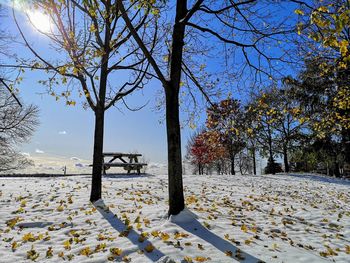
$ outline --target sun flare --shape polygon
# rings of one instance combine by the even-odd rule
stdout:
[[[38,11],[28,11],[28,17],[30,21],[31,24],[38,30],[44,33],[49,33],[51,30],[51,22],[49,16],[45,14]]]

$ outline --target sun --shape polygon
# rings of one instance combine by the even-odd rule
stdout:
[[[43,33],[48,33],[50,32],[52,28],[52,24],[50,19],[49,16],[39,11],[28,11],[27,13],[31,24],[39,31]]]

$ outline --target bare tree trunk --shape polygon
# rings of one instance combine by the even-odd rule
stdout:
[[[185,206],[184,201],[182,176],[181,135],[179,113],[179,94],[181,79],[183,52],[185,33],[185,23],[183,20],[187,13],[187,0],[177,0],[175,21],[173,29],[172,40],[172,49],[170,63],[170,78],[169,85],[165,87],[166,101],[166,117],[167,131],[168,153],[168,168],[169,190],[169,208],[168,215],[175,215],[181,212]]]
[[[185,208],[184,202],[182,172],[181,142],[180,129],[179,113],[178,92],[173,89],[166,89],[166,116],[167,132],[168,154],[168,180],[169,184],[168,188],[169,194],[169,208],[168,215],[175,215],[181,212]]]
[[[104,109],[96,109],[95,116],[95,126],[94,141],[93,164],[92,180],[91,189],[90,202],[94,202],[101,199],[102,174],[103,149],[104,127]]]
[[[340,172],[339,163],[337,159],[337,155],[335,153],[333,158],[334,162],[333,160],[334,165],[333,163],[334,167],[334,171],[333,175],[336,177],[340,177]]]
[[[330,175],[329,168],[328,160],[326,164],[327,164],[327,176],[329,176]]]
[[[272,169],[271,173],[274,174],[276,173],[275,170],[274,160],[272,148],[272,139],[270,131],[269,133],[268,143],[269,145],[269,151],[270,157],[269,157],[273,166]]]
[[[241,160],[240,161],[240,165],[239,166],[241,176],[242,174],[243,176],[243,164]]]
[[[231,175],[235,175],[235,155],[233,154],[230,155],[231,169]]]
[[[253,174],[256,175],[257,174],[256,169],[256,158],[255,147],[253,147],[252,150],[253,166]]]
[[[283,154],[284,160],[285,172],[288,173],[289,173],[290,169],[289,166],[288,157],[288,153],[287,148],[284,144],[283,149]]]
[[[102,58],[101,63],[101,76],[100,83],[99,100],[96,104],[95,115],[95,127],[94,142],[93,165],[92,183],[91,190],[90,201],[93,202],[101,199],[102,185],[102,171],[103,153],[104,131],[104,124],[105,104],[105,100],[107,85],[108,68],[109,50],[109,41],[110,37],[109,32],[109,25],[107,22],[106,26],[108,29],[105,36],[105,43],[107,43],[105,47],[105,53]]]

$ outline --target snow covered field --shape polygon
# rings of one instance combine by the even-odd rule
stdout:
[[[350,183],[337,180],[324,180],[320,177],[288,176],[284,175],[250,176],[209,175],[204,176],[186,175],[184,180],[187,208],[182,214],[167,219],[167,176],[159,174],[155,170],[151,173],[143,176],[131,175],[109,175],[103,179],[103,199],[94,205],[88,202],[90,187],[90,178],[86,176],[47,178],[0,178],[0,262],[25,262],[33,260],[40,262],[58,262],[62,261],[83,262],[105,262],[109,261],[126,262],[225,262],[350,262]]]

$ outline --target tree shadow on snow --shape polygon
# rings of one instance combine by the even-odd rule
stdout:
[[[193,218],[189,220],[184,221],[178,220],[171,222],[182,228],[186,231],[198,237],[206,242],[210,244],[217,249],[224,253],[231,251],[234,259],[239,262],[250,262],[254,263],[261,262],[265,262],[245,252],[236,246],[232,243],[218,236],[212,232],[198,221],[196,215],[188,210],[188,212],[192,214]]]
[[[108,208],[105,204],[103,200],[99,200],[93,204],[96,208],[99,213],[107,220],[114,229],[120,233],[124,232],[127,228],[127,226],[117,217],[116,217],[114,213],[110,212]],[[140,234],[135,231],[136,230],[131,229],[128,234],[126,238],[127,238],[135,245],[141,250],[144,250],[145,247],[152,243],[148,240],[147,239],[143,242],[142,243],[138,241]],[[154,249],[151,253],[149,253],[145,251],[144,254],[150,260],[154,262],[165,256],[162,252],[155,248]]]

